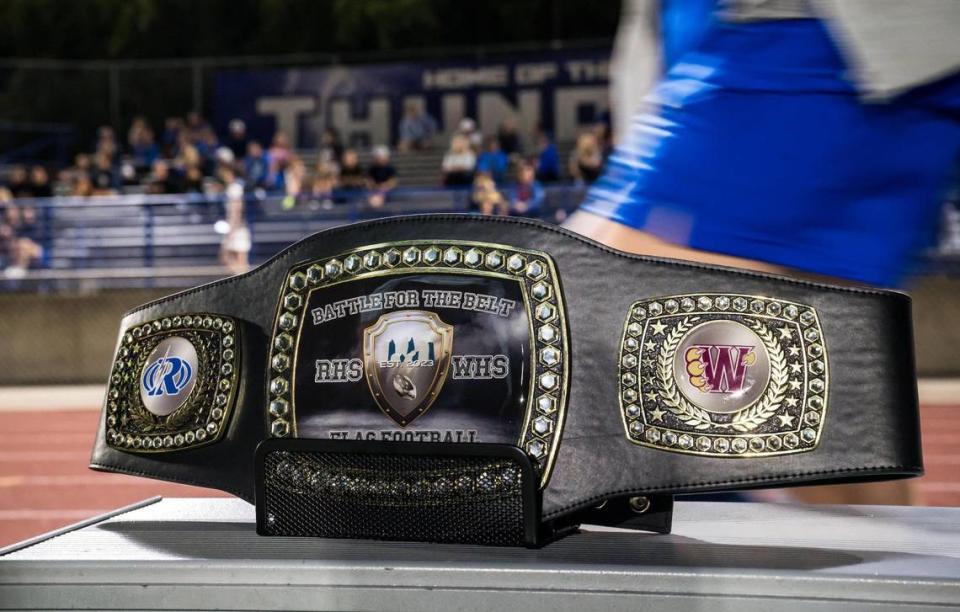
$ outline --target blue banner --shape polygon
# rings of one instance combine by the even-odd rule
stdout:
[[[214,120],[222,134],[231,118],[244,119],[252,136],[266,142],[276,130],[284,131],[296,147],[315,148],[325,127],[335,127],[347,145],[396,144],[400,120],[408,104],[421,106],[436,120],[442,133],[449,134],[463,117],[474,118],[484,133],[494,133],[501,122],[510,118],[524,134],[530,134],[540,124],[560,142],[575,140],[577,133],[596,120],[608,109],[609,50],[530,54],[486,61],[446,62],[405,62],[313,68],[246,70],[226,70],[216,73]]]

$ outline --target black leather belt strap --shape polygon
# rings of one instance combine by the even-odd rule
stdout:
[[[267,438],[308,438],[410,442],[476,442],[512,444],[527,452],[538,473],[544,521],[573,515],[618,497],[899,478],[922,474],[910,300],[900,293],[827,285],[738,270],[623,254],[553,226],[525,220],[442,215],[383,219],[324,231],[292,246],[252,272],[185,291],[129,311],[124,320],[90,467],[221,489],[251,501],[254,495],[253,460],[256,445]]]

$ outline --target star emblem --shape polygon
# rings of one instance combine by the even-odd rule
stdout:
[[[791,337],[792,331],[788,326],[784,326],[777,329],[780,334],[781,339],[788,339]]]
[[[651,329],[655,335],[663,334],[663,333],[667,326],[659,321],[655,321],[655,322],[651,324]]]
[[[798,390],[802,387],[801,386],[800,382],[796,380],[790,380],[789,383],[791,389],[794,390]]]
[[[786,403],[788,407],[796,407],[797,405],[797,399],[792,397],[789,397],[785,399],[785,403]]]
[[[646,393],[645,392],[644,397],[649,401],[654,401],[658,398],[656,392],[651,391]]]
[[[643,366],[646,367],[654,367],[655,363],[655,361],[651,358],[647,358],[642,361]]]
[[[790,356],[798,356],[800,352],[800,348],[795,345],[791,345],[788,349]]]
[[[647,350],[652,351],[654,350],[656,345],[653,341],[647,341],[644,346]]]
[[[654,410],[650,412],[650,416],[653,421],[657,421],[662,422],[663,416],[667,413],[658,407]]]
[[[789,366],[791,370],[791,372],[797,374],[801,373],[802,369],[801,365],[798,363],[794,363]]]
[[[787,414],[785,415],[777,415],[781,426],[792,427],[795,416]]]

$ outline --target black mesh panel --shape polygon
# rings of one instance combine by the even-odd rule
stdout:
[[[524,469],[514,457],[461,455],[441,456],[426,454],[392,454],[283,449],[267,451],[263,456],[262,500],[258,500],[261,532],[268,535],[471,543],[493,545],[523,545],[528,539],[525,529],[524,488],[537,485],[528,481],[532,472]]]

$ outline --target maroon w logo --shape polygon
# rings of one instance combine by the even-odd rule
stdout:
[[[686,370],[691,384],[705,393],[732,393],[742,391],[748,366],[752,365],[757,361],[753,346],[739,345],[694,345],[685,352]]]

